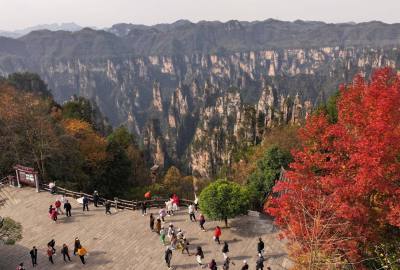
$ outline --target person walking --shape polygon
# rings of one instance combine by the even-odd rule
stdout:
[[[167,214],[166,210],[165,208],[161,208],[159,211],[159,215],[163,223],[164,221],[165,223],[165,217]]]
[[[220,244],[220,237],[222,233],[220,227],[218,226],[217,225],[214,231],[214,240]]]
[[[70,262],[71,260],[69,254],[69,250],[67,245],[64,243],[61,250],[61,254],[63,255],[63,259],[66,263],[66,256]]]
[[[160,218],[157,218],[156,223],[156,228],[155,229],[157,234],[160,234],[161,226],[161,222]]]
[[[80,241],[78,237],[76,237],[74,243],[74,250],[73,255],[76,256],[76,254],[78,250],[78,249],[81,245]]]
[[[83,210],[84,212],[86,208],[86,211],[89,211],[88,207],[89,201],[89,200],[85,194],[83,197],[82,203],[83,201]]]
[[[190,221],[194,222],[192,221],[196,222],[195,211],[194,205],[192,204],[190,204],[188,208],[189,215]]]
[[[217,270],[217,265],[214,259],[213,258],[209,264],[208,263],[208,268],[211,270]]]
[[[227,256],[228,258],[229,247],[227,242],[225,241],[224,240],[224,245],[222,249],[222,253],[223,253],[224,260],[226,260]]]
[[[263,270],[264,268],[264,258],[260,252],[258,255],[259,257],[256,262],[256,270]]]
[[[172,251],[171,247],[167,247],[165,251],[165,256],[164,254],[165,261],[167,265],[168,268],[171,269],[172,252]]]
[[[248,270],[249,268],[249,266],[246,260],[243,261],[243,267],[242,265],[241,270]]]
[[[182,255],[184,252],[185,250],[189,256],[191,256],[189,250],[189,245],[190,245],[188,241],[184,235],[183,238],[181,241],[182,251]]]
[[[164,228],[163,226],[160,230],[160,240],[163,245],[165,245],[165,241],[166,233]]]
[[[99,197],[98,192],[96,191],[94,191],[93,196],[93,200],[95,208],[96,207],[98,207]]]
[[[148,215],[147,214],[147,206],[146,202],[142,202],[141,207],[142,212],[142,216]]]
[[[204,258],[204,254],[201,247],[199,246],[197,246],[196,255],[195,253],[196,257],[196,260],[199,266],[202,267],[203,267],[203,265],[202,261]]]
[[[152,212],[149,217],[150,219],[150,227],[151,231],[154,231],[154,229],[155,217],[154,219]]]
[[[230,263],[232,263],[232,265],[235,265],[231,260],[229,257],[226,257],[224,260],[223,266],[223,270],[229,270],[230,266]]]
[[[86,249],[84,247],[80,246],[77,251],[77,253],[83,265],[84,263],[85,265],[85,259],[84,257],[87,253]]]
[[[48,213],[51,215],[52,212],[54,208],[53,209],[53,205],[50,205],[49,208]]]
[[[66,212],[66,216],[69,217],[71,217],[71,211],[72,207],[68,200],[66,200],[66,202],[64,204],[64,208]]]
[[[55,202],[55,206],[56,208],[57,214],[63,214],[63,211],[61,209],[61,202],[60,200],[56,200]]]
[[[166,211],[168,216],[174,215],[173,214],[173,205],[172,198],[164,204],[166,204]]]
[[[205,222],[205,218],[203,214],[200,214],[200,215],[199,221],[200,227],[204,232],[206,231],[204,227]]]
[[[261,237],[260,236],[259,241],[257,245],[257,249],[258,253],[259,254],[263,255],[264,251],[264,242],[263,242]]]
[[[105,210],[106,216],[108,214],[112,215],[111,210],[110,212],[111,207],[111,203],[108,199],[105,203]]]
[[[54,254],[52,249],[49,247],[48,246],[47,253],[47,254],[49,262],[51,262],[51,264],[54,264],[53,258],[53,254]]]
[[[58,213],[56,209],[54,208],[53,208],[51,213],[50,216],[53,221],[56,222],[58,217]]]
[[[51,249],[53,254],[57,253],[56,252],[55,245],[55,241],[53,238],[47,245],[49,249]]]
[[[196,212],[198,211],[198,207],[199,201],[197,196],[196,195],[195,193],[194,207]]]
[[[34,268],[37,264],[37,250],[35,246],[34,245],[31,251],[30,250],[30,255],[32,263],[32,265]]]

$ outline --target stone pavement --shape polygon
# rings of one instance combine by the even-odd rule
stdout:
[[[148,216],[144,217],[137,211],[112,209],[112,215],[106,216],[103,206],[96,209],[93,205],[89,205],[90,212],[83,212],[78,203],[72,198],[68,198],[72,204],[72,217],[68,218],[61,214],[56,224],[48,217],[48,206],[53,203],[57,196],[46,192],[36,193],[34,189],[6,187],[0,190],[0,198],[6,198],[5,205],[0,208],[0,216],[8,216],[21,223],[23,227],[23,239],[13,246],[0,246],[0,270],[16,269],[17,263],[24,262],[26,269],[32,269],[30,261],[29,250],[35,245],[38,249],[38,269],[130,269],[138,270],[167,269],[164,260],[164,246],[160,243],[158,235],[150,231]],[[231,269],[240,269],[243,260],[247,260],[251,269],[255,269],[255,262],[257,258],[257,245],[258,237],[262,237],[266,245],[266,266],[270,266],[272,270],[278,270],[289,269],[291,265],[286,253],[284,243],[278,239],[276,230],[269,219],[248,215],[230,221],[230,229],[222,228],[222,241],[227,240],[229,245],[230,251],[229,255],[235,264]],[[190,243],[190,251],[194,253],[197,245],[202,246],[205,256],[204,262],[208,262],[214,258],[219,266],[223,263],[223,257],[221,252],[222,246],[215,243],[212,238],[214,228],[218,224],[222,227],[222,223],[207,221],[205,225],[207,232],[203,232],[199,228],[198,223],[190,222],[186,207],[176,215],[166,218],[166,228],[170,222],[183,230]],[[86,265],[82,265],[78,257],[71,256],[72,262],[64,263],[59,250],[64,242],[68,245],[72,254],[74,239],[77,235],[80,239],[82,244],[89,252]],[[195,256],[182,255],[179,251],[173,251],[172,263],[175,269],[199,269],[196,263]],[[46,255],[47,244],[53,237],[56,242],[57,253],[54,259],[56,264],[52,265],[48,262]],[[156,213],[159,209],[151,209],[151,213]]]

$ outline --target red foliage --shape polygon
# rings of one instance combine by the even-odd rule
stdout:
[[[378,240],[382,228],[387,225],[400,226],[400,76],[390,69],[386,68],[375,71],[370,82],[366,82],[361,76],[357,76],[351,84],[341,87],[338,105],[338,123],[329,123],[326,116],[322,114],[310,117],[299,135],[302,142],[302,149],[293,153],[295,161],[290,166],[291,170],[287,174],[288,181],[277,183],[273,190],[280,194],[266,211],[276,218],[276,222],[282,229],[286,237],[301,244],[304,253],[310,252],[308,242],[318,236],[322,238],[321,247],[326,253],[339,251],[347,261],[355,262],[361,259],[364,248]],[[319,217],[317,226],[315,217]]]

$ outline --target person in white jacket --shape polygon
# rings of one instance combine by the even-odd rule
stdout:
[[[189,215],[190,221],[192,221],[196,222],[195,212],[195,208],[193,204],[190,204],[188,208]]]

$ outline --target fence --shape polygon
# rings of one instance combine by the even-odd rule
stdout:
[[[155,208],[160,208],[165,206],[165,202],[169,199],[164,198],[160,198],[141,201],[133,200],[127,200],[116,198],[112,199],[114,200],[99,197],[98,204],[103,204],[108,200],[111,204],[111,206],[120,209],[136,210],[141,208],[141,205],[145,202],[148,208],[154,207]],[[69,197],[78,198],[85,196],[91,201],[93,202],[93,195],[88,194],[81,192],[70,191],[70,190],[57,186],[55,190],[57,194],[61,194]],[[180,199],[180,206],[188,206],[194,202],[186,199]],[[46,184],[41,184],[40,187],[42,190],[51,191],[51,188]]]

